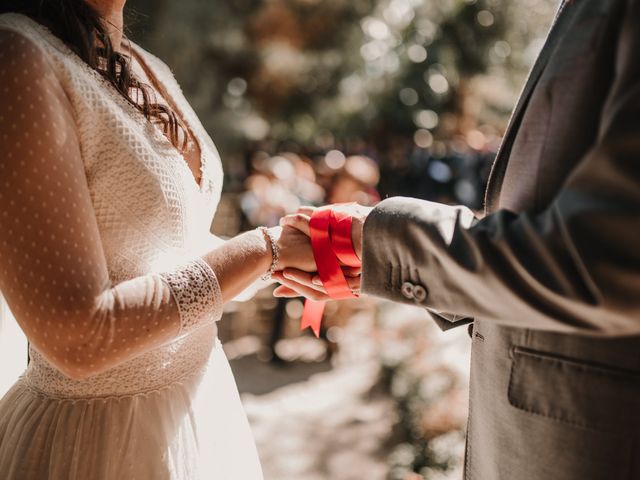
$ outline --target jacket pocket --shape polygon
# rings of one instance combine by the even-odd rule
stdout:
[[[619,432],[627,428],[634,428],[638,420],[637,406],[640,402],[640,373],[616,367],[590,363],[585,361],[515,346],[512,351],[512,367],[509,381],[508,396],[509,402],[512,406],[530,413],[582,428]]]

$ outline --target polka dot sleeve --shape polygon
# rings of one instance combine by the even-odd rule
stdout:
[[[17,320],[34,347],[64,374],[74,378],[82,378],[101,372],[170,341],[193,328],[218,320],[221,314],[220,289],[213,271],[203,260],[196,260],[173,272],[145,275],[112,286],[87,183],[71,106],[46,56],[35,46],[18,33],[0,30],[0,209],[0,288]]]

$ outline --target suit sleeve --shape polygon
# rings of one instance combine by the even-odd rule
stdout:
[[[444,312],[454,312],[460,316],[487,319],[503,324],[530,328],[612,335],[640,334],[640,63],[636,60],[640,45],[640,32],[635,19],[640,17],[639,2],[631,1],[620,34],[615,59],[616,74],[601,116],[600,131],[594,146],[579,163],[548,208],[540,213],[498,211],[476,222],[465,222],[460,209],[407,198],[391,198],[380,203],[366,221],[364,230],[363,292]],[[403,296],[403,284],[423,285],[428,294],[421,301]],[[449,238],[443,234],[445,224],[451,224]],[[458,318],[439,317],[455,325]]]

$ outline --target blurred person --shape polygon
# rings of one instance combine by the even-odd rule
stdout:
[[[285,215],[296,211],[301,204],[321,204],[325,198],[325,191],[316,181],[315,171],[309,161],[292,152],[285,152],[272,156],[264,152],[254,154],[251,162],[252,172],[245,182],[245,192],[241,195],[240,209],[251,226],[266,225],[270,226],[278,224],[280,218]],[[267,346],[270,354],[270,360],[274,363],[283,364],[284,362],[279,356],[275,347],[282,338],[285,328],[285,311],[287,299],[278,299],[271,323],[271,330]]]
[[[0,400],[0,477],[4,480],[42,480],[201,479],[258,480],[263,478],[257,452],[229,365],[216,334],[223,305],[279,267],[315,268],[308,238],[293,228],[257,228],[225,242],[208,233],[220,195],[223,173],[217,150],[183,95],[167,65],[123,36],[122,11],[126,0],[4,0],[0,5],[0,266],[0,291],[30,343],[28,368]]]
[[[281,154],[281,156],[288,159],[291,163],[293,167],[294,173],[292,180],[289,184],[291,191],[299,198],[300,204],[307,205],[321,205],[325,199],[326,192],[318,183],[315,171],[309,159],[294,153],[286,152]]]
[[[486,192],[485,216],[478,220],[469,209],[402,197],[386,199],[374,208],[353,208],[353,242],[362,261],[362,277],[348,279],[353,290],[427,309],[443,330],[470,324],[472,357],[465,469],[465,478],[485,480],[599,480],[640,478],[640,445],[637,439],[640,422],[640,213],[640,0],[564,0],[515,109],[493,167]],[[287,269],[277,276],[284,285],[275,290],[277,296],[305,295],[316,300],[327,299],[320,281],[314,274]],[[310,207],[282,221],[309,233]]]
[[[302,160],[298,155],[290,153],[284,153],[273,157],[267,156],[252,163],[255,170],[245,181],[245,190],[241,199],[241,209],[251,225],[277,225],[281,217],[287,214],[295,212],[301,204],[320,204],[324,198],[324,190],[315,181],[315,175],[311,166]]]
[[[334,204],[339,203],[357,202],[363,205],[373,205],[379,201],[380,197],[376,189],[380,179],[380,171],[376,162],[367,156],[357,155],[346,157],[344,165],[334,176],[327,198],[328,203]]]

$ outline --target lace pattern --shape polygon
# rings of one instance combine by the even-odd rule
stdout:
[[[31,362],[23,377],[24,382],[31,390],[51,398],[75,400],[118,398],[151,393],[191,377],[206,368],[214,349],[222,347],[216,336],[216,324],[210,324],[162,348],[148,352],[136,358],[135,364],[125,364],[83,380],[70,379],[48,363],[36,349],[30,348]]]
[[[180,336],[205,324],[217,321],[222,315],[221,290],[216,275],[207,263],[199,258],[172,272],[163,272],[158,275],[167,283],[178,306],[181,320]]]

